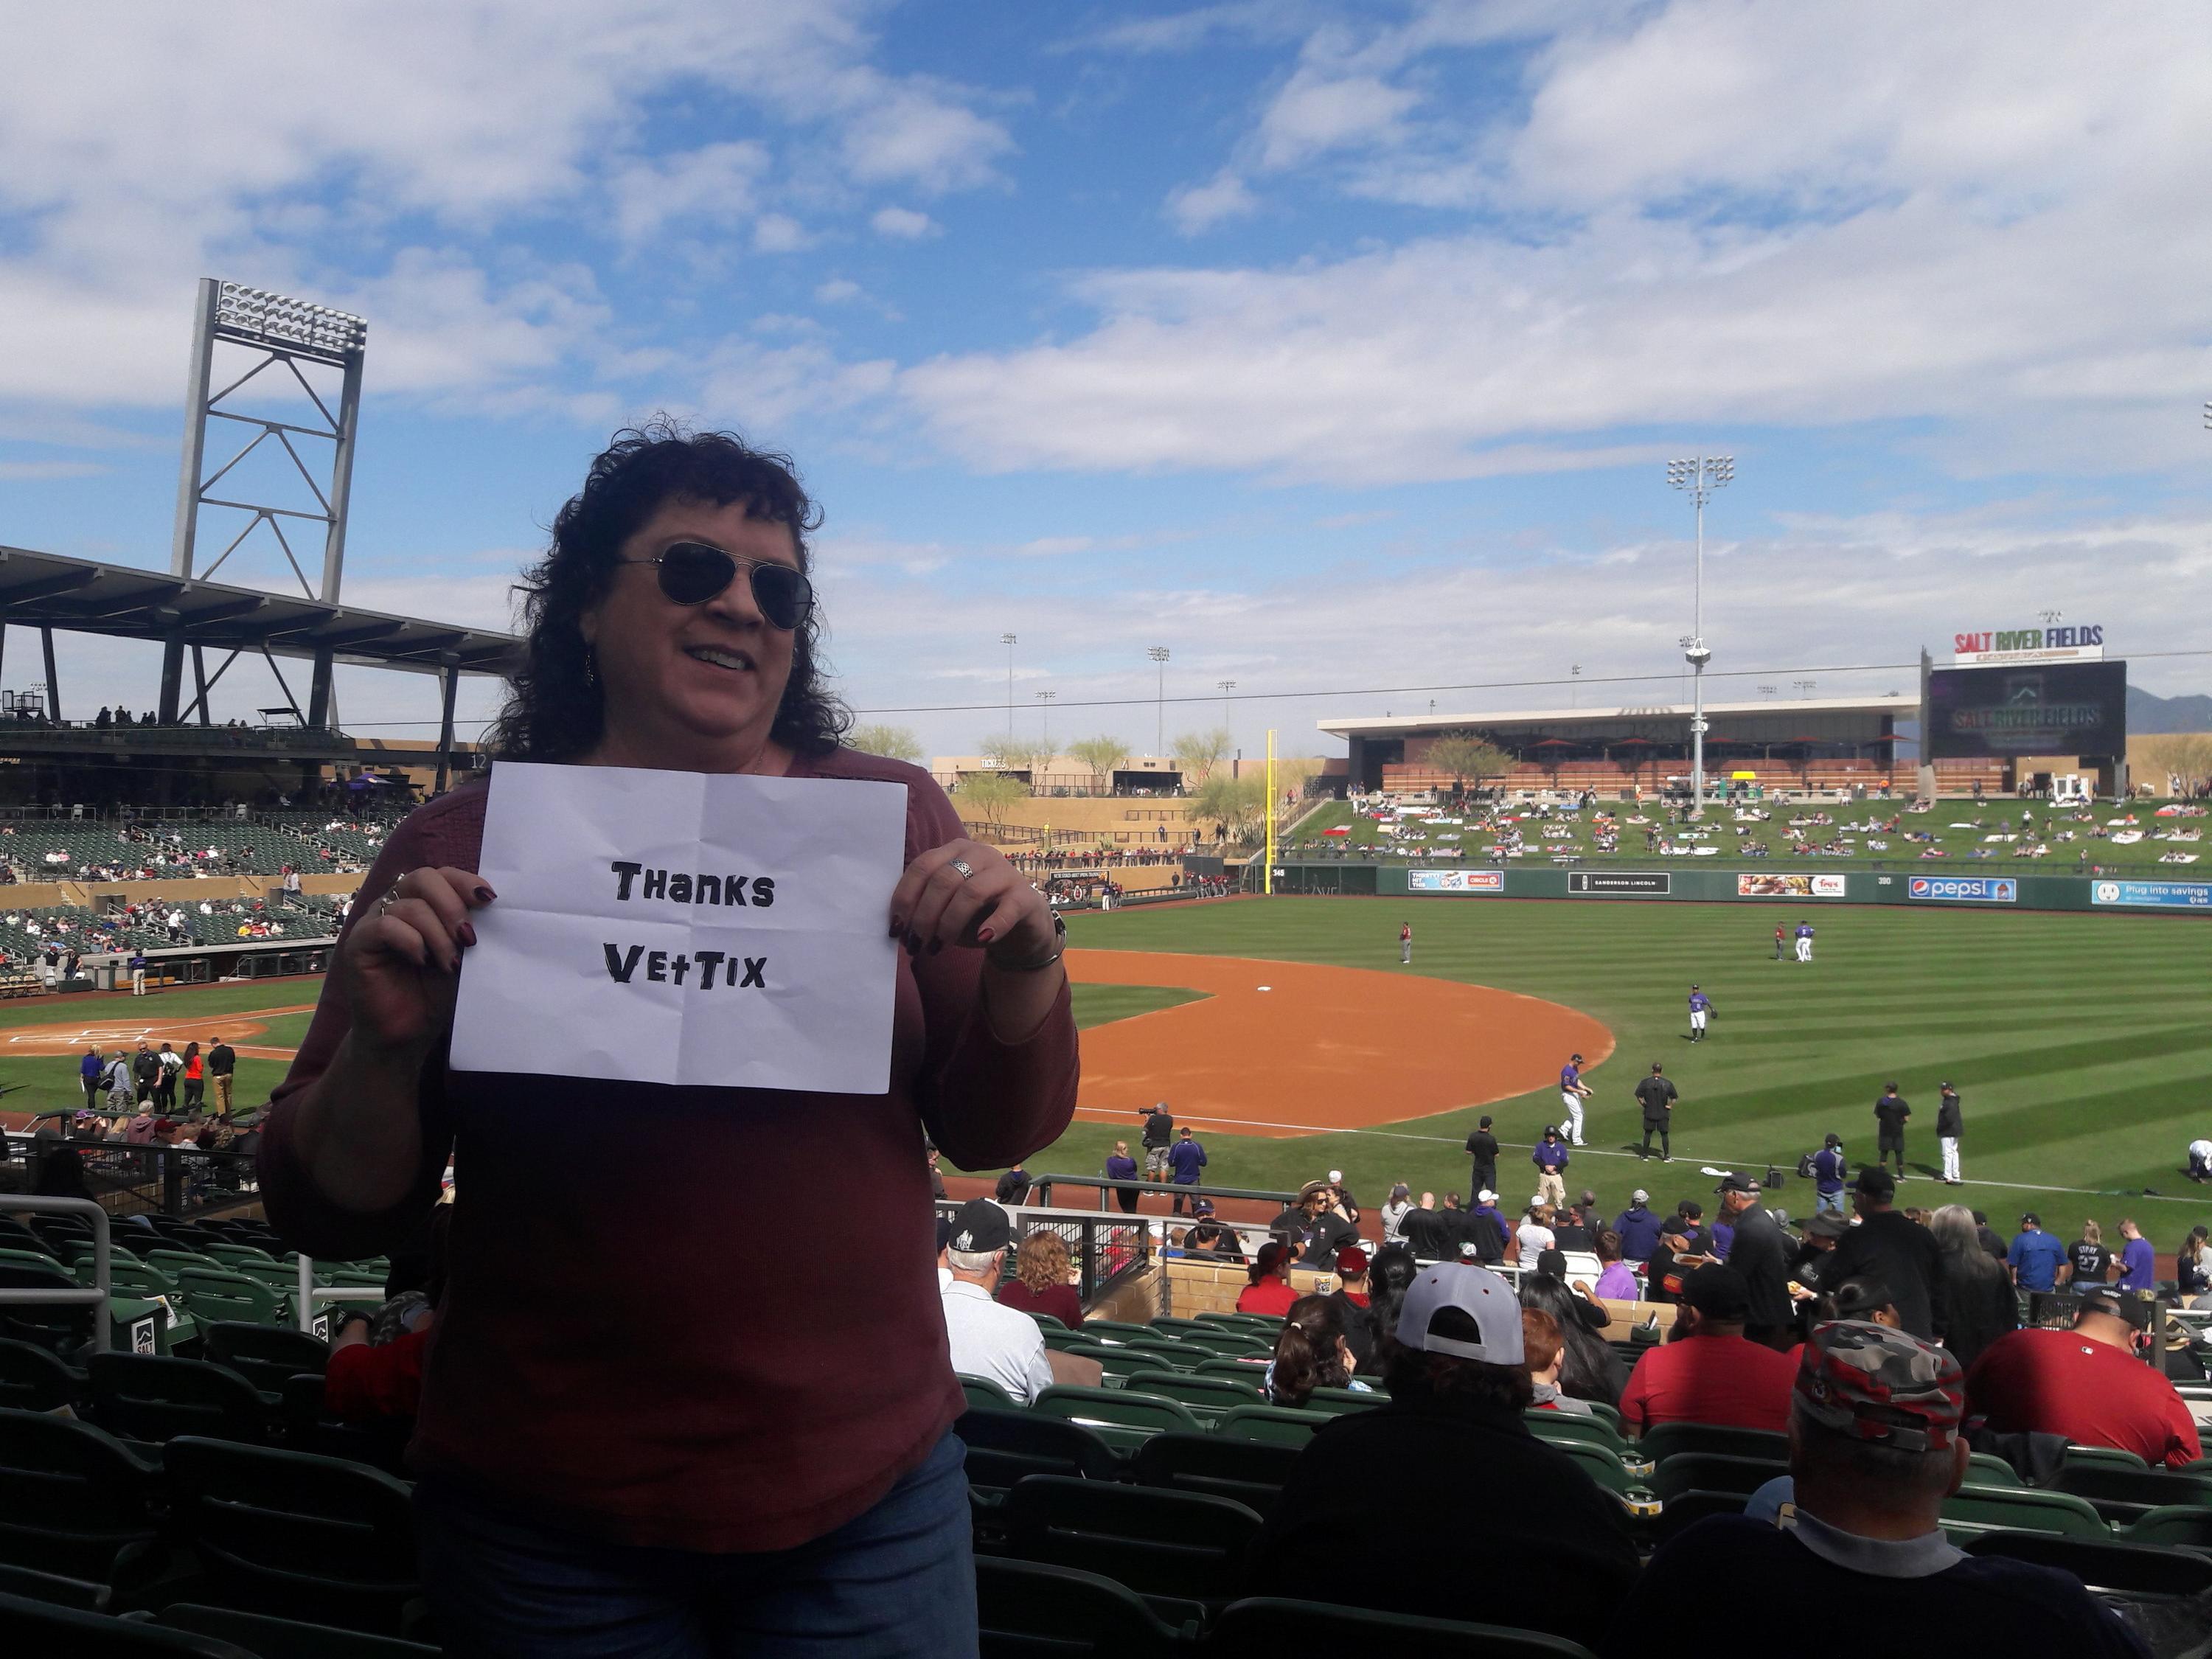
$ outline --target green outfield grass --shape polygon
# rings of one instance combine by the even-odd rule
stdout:
[[[1915,1178],[1901,1188],[1902,1203],[1933,1206],[1956,1194],[2008,1234],[2024,1207],[2067,1237],[2091,1214],[2107,1226],[2132,1210],[2163,1253],[2212,1211],[2212,1188],[2194,1189],[2182,1175],[2186,1142],[2212,1131],[2212,927],[2196,918],[1831,907],[1818,911],[1816,959],[1810,966],[1771,960],[1777,908],[1632,902],[1280,898],[1070,917],[1074,946],[1177,951],[1334,963],[1491,984],[1570,1004],[1606,1022],[1620,1046],[1590,1074],[1589,1149],[1570,1168],[1569,1188],[1594,1188],[1610,1208],[1642,1184],[1661,1205],[1712,1188],[1698,1165],[1793,1168],[1832,1128],[1855,1158],[1873,1152],[1872,1101],[1893,1077],[1915,1107],[1906,1148],[1915,1174],[1935,1172],[1936,1084],[1948,1076],[1965,1098],[1964,1189]],[[1197,1122],[1217,1184],[1281,1189],[1340,1167],[1364,1203],[1377,1204],[1393,1181],[1463,1192],[1472,1109],[1370,1131],[1268,1140]],[[1641,1137],[1630,1087],[1656,1058],[1680,1088],[1673,1166],[1621,1155]],[[1525,1149],[1559,1113],[1549,1089],[1491,1105],[1504,1141],[1504,1199],[1523,1202],[1534,1186]],[[1098,1171],[1115,1126],[1080,1119],[1066,1137],[1026,1162],[1031,1173]],[[1685,995],[1695,979],[1720,1010],[1708,1042],[1686,1042]],[[1791,1178],[1773,1201],[1795,1215],[1810,1211],[1810,1186]],[[1397,966],[1397,927],[1410,916],[1418,933],[1415,966]]]
[[[204,1036],[222,1034],[224,1017],[312,1005],[319,994],[322,981],[318,978],[167,990],[138,999],[123,995],[64,999],[30,998],[0,1005],[0,1087],[8,1090],[0,1103],[8,1111],[36,1112],[82,1104],[76,1056],[10,1054],[6,1041],[9,1031],[27,1027],[78,1027],[106,1032],[128,1032],[145,1024],[204,1024]],[[237,1064],[234,1100],[240,1109],[262,1103],[285,1073],[286,1062],[241,1055]],[[272,1048],[297,1048],[312,1016],[302,1013],[257,1020],[267,1030],[251,1042]],[[136,1046],[110,1039],[102,1047]]]
[[[2209,821],[2203,817],[2156,819],[2156,801],[2130,806],[2143,841],[2118,845],[2091,835],[2126,814],[2107,803],[2098,805],[2085,822],[2039,801],[1942,801],[1924,814],[1905,812],[1903,800],[1786,805],[1770,800],[1759,805],[1774,814],[1770,821],[1748,824],[1741,837],[1729,807],[1710,806],[1702,824],[1718,853],[1688,863],[1726,866],[1740,860],[1766,870],[1844,869],[1942,863],[1948,866],[2064,876],[2084,864],[2158,879],[2212,879],[2212,839],[2184,843],[2152,838],[2161,834],[2204,832]],[[1468,825],[1436,827],[1395,837],[1384,836],[1375,821],[1341,801],[1320,807],[1284,844],[1287,856],[1310,855],[1344,845],[1389,848],[1401,857],[1425,853],[1478,864],[1496,863],[1483,852],[1496,836]],[[1571,854],[1592,862],[1643,863],[1658,855],[1646,849],[1646,829],[1657,828],[1681,843],[1686,834],[1662,804],[1632,805],[1608,800],[1601,805],[1619,822],[1619,851],[1608,854],[1596,850],[1591,812],[1545,821],[1571,831],[1566,839],[1544,840],[1534,821],[1522,826],[1528,850],[1516,862],[1532,867],[1547,866],[1553,856]],[[1849,854],[1792,854],[1788,820],[1801,812],[1827,812],[1836,826],[1806,829],[1802,834],[1815,845],[1843,836],[1853,848]],[[2027,841],[1990,843],[1984,836],[2019,830],[2023,810],[2031,811],[2049,854],[2033,860],[2020,855]],[[1898,835],[1846,834],[1842,828],[1903,813]],[[1921,860],[1923,844],[1904,840],[1905,830],[1930,833],[1945,860]],[[2196,864],[2160,865],[2158,859],[2166,853],[2199,855]],[[1743,849],[1755,843],[1766,846],[1766,856],[1747,858]],[[1650,825],[1628,823],[1632,813],[1652,820]],[[2075,832],[2074,842],[2051,839],[2060,832]],[[1866,845],[1872,839],[1887,842],[1881,850]],[[1980,820],[1980,829],[1954,828]]]
[[[1176,988],[1105,985],[1087,985],[1073,987],[1073,1013],[1079,1029],[1109,1023],[1204,999],[1209,994]]]

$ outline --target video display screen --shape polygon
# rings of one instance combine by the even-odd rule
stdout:
[[[1931,758],[2000,757],[2023,755],[2119,756],[2126,750],[2126,673],[2124,661],[1939,669],[1931,673],[1928,752]]]

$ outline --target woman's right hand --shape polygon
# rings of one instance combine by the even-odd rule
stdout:
[[[423,1048],[435,1042],[452,1024],[462,951],[477,942],[469,913],[492,902],[495,894],[475,872],[451,866],[424,867],[406,872],[351,928],[342,950],[339,968],[350,1006],[353,1039],[390,1049]]]

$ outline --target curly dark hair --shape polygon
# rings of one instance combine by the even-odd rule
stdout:
[[[558,512],[546,556],[526,569],[515,590],[522,595],[526,634],[524,662],[510,676],[507,698],[487,738],[497,757],[541,762],[575,761],[599,741],[605,720],[602,691],[587,676],[588,653],[579,620],[611,581],[622,544],[672,497],[724,505],[742,501],[748,518],[782,524],[790,532],[801,571],[811,569],[807,533],[821,523],[820,510],[801,485],[790,457],[753,448],[734,432],[691,432],[663,419],[617,432],[607,448],[593,459],[582,489]],[[818,609],[811,612],[794,635],[793,667],[770,732],[771,738],[799,753],[821,755],[836,748],[852,716],[823,684]]]

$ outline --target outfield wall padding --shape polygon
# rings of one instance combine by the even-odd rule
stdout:
[[[1845,904],[1882,904],[1974,910],[2067,910],[2118,914],[2212,915],[2212,879],[2033,875],[1985,877],[1959,870],[1755,871],[1667,867],[1663,860],[1635,866],[1493,869],[1318,860],[1278,865],[1273,890],[1283,894],[1434,898],[1474,903],[1487,896],[1624,904],[1674,902],[1738,903],[1781,911]],[[1800,890],[1801,881],[1818,884],[1815,891]],[[1746,891],[1747,885],[1782,890]]]

